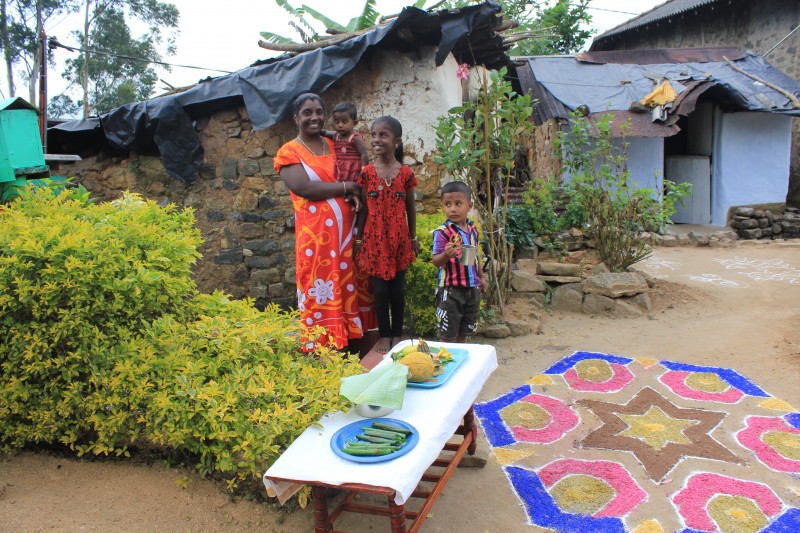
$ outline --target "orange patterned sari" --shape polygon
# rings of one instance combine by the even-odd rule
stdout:
[[[309,329],[315,326],[323,326],[327,333],[315,339],[307,339],[306,350],[312,350],[315,343],[326,343],[341,349],[348,345],[348,339],[361,338],[367,330],[377,326],[369,276],[356,273],[353,258],[353,230],[355,226],[355,214],[342,196],[319,201],[308,200],[291,193],[295,213],[296,251],[296,277],[298,304],[302,324]],[[294,139],[281,147],[274,159],[274,167],[278,173],[285,166],[302,164],[311,181],[335,182],[333,143],[326,139],[329,149],[326,155],[316,156]]]

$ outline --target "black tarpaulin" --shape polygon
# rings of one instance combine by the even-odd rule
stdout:
[[[340,44],[316,50],[267,64],[246,68],[232,74],[204,81],[186,92],[127,105],[94,119],[67,122],[49,129],[49,134],[62,145],[68,145],[80,135],[86,138],[88,133],[99,129],[112,147],[129,150],[148,151],[157,147],[167,172],[175,178],[189,184],[194,183],[203,158],[203,152],[192,123],[193,119],[227,107],[245,105],[254,129],[267,129],[287,115],[294,97],[303,92],[323,92],[358,65],[364,54],[372,47],[392,47],[403,49],[425,45],[437,45],[436,62],[440,66],[455,49],[469,49],[472,39],[483,44],[494,38],[492,22],[502,9],[495,1],[450,11],[428,12],[408,7],[393,22]],[[509,61],[500,39],[496,63],[485,65],[490,68],[499,68]],[[469,62],[460,52],[462,60]]]

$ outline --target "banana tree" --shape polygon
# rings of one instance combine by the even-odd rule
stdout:
[[[324,14],[304,4],[297,8],[291,6],[287,0],[275,0],[276,4],[285,10],[298,21],[289,23],[298,33],[303,44],[311,43],[329,38],[320,35],[314,28],[311,22],[306,16],[307,15],[324,25],[327,33],[335,35],[346,35],[350,36],[378,25],[381,19],[381,14],[377,11],[376,0],[366,0],[359,16],[353,18],[346,24],[340,24]],[[299,44],[293,39],[270,32],[265,31],[260,33],[267,44],[282,45]],[[421,9],[428,0],[417,0],[412,6]]]

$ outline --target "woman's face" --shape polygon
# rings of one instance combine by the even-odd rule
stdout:
[[[301,106],[295,118],[299,129],[300,133],[310,136],[319,135],[325,120],[325,113],[321,102],[316,99],[307,99]]]

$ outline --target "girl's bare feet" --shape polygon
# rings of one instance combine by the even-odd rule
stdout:
[[[388,353],[393,345],[392,343],[393,339],[391,338],[387,338],[381,337],[376,346],[376,352],[383,354]]]

